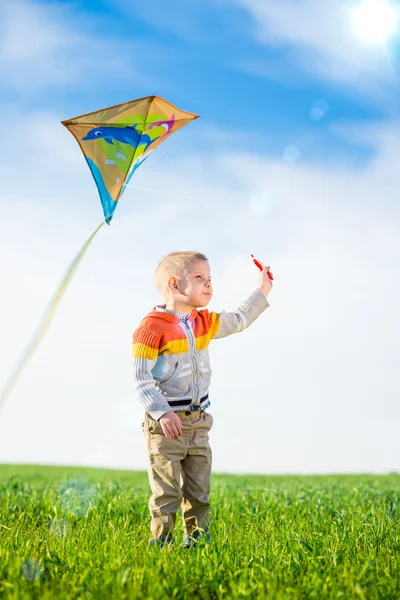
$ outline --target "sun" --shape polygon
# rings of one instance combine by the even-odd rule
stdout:
[[[366,43],[379,45],[384,44],[398,31],[400,18],[400,8],[388,0],[364,0],[354,8],[352,12],[354,30],[359,39]]]

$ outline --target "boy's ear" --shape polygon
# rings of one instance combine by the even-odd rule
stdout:
[[[168,287],[172,292],[173,294],[177,289],[178,291],[178,282],[176,278],[174,277],[170,277],[168,280]]]

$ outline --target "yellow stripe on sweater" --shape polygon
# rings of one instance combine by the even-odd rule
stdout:
[[[211,339],[210,333],[207,334],[200,337],[196,338],[196,348],[198,351],[206,349],[209,345],[212,338]]]
[[[196,338],[196,350],[203,350],[207,348],[210,343],[210,341],[214,338],[218,331],[220,327],[220,316],[215,312],[210,313],[212,321],[209,331],[204,335]]]
[[[220,318],[218,313],[212,312],[210,314],[212,322],[210,328],[206,334],[196,338],[196,350],[202,350],[207,348],[210,342],[216,335],[220,327]],[[180,340],[174,340],[169,342],[163,346],[160,350],[160,352],[164,352],[167,354],[177,354],[186,353],[189,351],[187,338]]]
[[[138,358],[150,360],[156,360],[158,355],[158,349],[150,347],[144,344],[140,343],[135,343],[132,347],[132,358]]]
[[[187,338],[179,340],[173,340],[169,342],[160,348],[159,352],[162,352],[166,354],[179,354],[186,353],[189,351]]]

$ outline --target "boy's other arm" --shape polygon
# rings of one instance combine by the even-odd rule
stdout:
[[[211,317],[215,324],[216,328],[216,332],[213,339],[219,339],[244,330],[258,318],[266,308],[270,306],[267,300],[267,296],[272,288],[272,283],[268,277],[268,271],[269,267],[265,267],[259,275],[259,286],[238,308],[231,312],[211,313]]]
[[[132,358],[133,360],[133,374],[134,388],[146,411],[150,414],[153,419],[158,420],[166,413],[172,410],[162,393],[156,386],[156,382],[151,371],[155,365],[158,355],[159,341],[157,336],[143,327],[139,327],[135,332],[133,338]]]

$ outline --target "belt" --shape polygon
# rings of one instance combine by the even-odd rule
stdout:
[[[192,404],[192,399],[187,399],[183,400],[174,400],[168,401],[167,399],[168,404],[172,407],[177,406],[188,406]],[[207,395],[200,399],[200,403],[201,403],[208,399],[209,395],[207,393]]]

